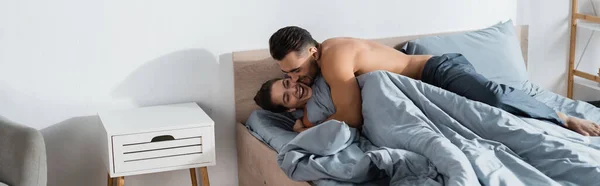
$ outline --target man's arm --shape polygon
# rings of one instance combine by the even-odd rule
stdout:
[[[359,85],[354,74],[355,58],[353,53],[347,51],[352,51],[352,49],[345,49],[349,47],[344,47],[330,52],[327,57],[322,59],[321,72],[324,79],[330,87],[332,100],[335,107],[335,113],[324,121],[335,119],[347,123],[350,127],[357,128],[362,125],[362,103]]]
[[[305,127],[308,128],[312,127],[315,125],[308,120],[308,114],[306,106],[304,109],[304,113],[302,118],[302,122]]]
[[[303,124],[301,120],[299,119],[297,119],[293,127],[293,131],[298,132],[298,133],[302,132],[307,129]]]

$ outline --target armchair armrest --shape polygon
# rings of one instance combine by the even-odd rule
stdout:
[[[0,116],[0,182],[12,186],[46,186],[47,182],[46,148],[43,137],[38,130],[22,125],[18,124]]]

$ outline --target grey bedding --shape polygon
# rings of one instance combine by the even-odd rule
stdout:
[[[400,75],[382,71],[377,71],[362,75],[357,78],[361,87],[364,124],[361,134],[339,121],[328,121],[299,134],[283,147],[278,154],[278,163],[287,175],[294,180],[313,180],[316,185],[363,185],[367,184],[416,185],[591,185],[600,183],[600,142],[597,137],[585,137],[545,121],[517,117],[501,110],[478,102],[468,100],[452,93]],[[530,85],[532,89],[528,93],[554,108],[570,114],[600,123],[600,110],[584,102],[572,101]],[[323,120],[323,116],[334,112],[331,101],[308,104],[309,120],[315,121]],[[313,96],[325,100],[330,99],[329,90],[323,80],[317,80],[315,86],[326,86],[320,91],[313,91]]]

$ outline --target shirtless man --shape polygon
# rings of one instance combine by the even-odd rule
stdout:
[[[292,81],[301,82],[310,85],[319,72],[331,88],[331,95],[336,112],[326,120],[334,119],[345,122],[352,127],[358,128],[362,126],[362,102],[358,83],[355,77],[362,74],[378,70],[385,70],[412,78],[453,92],[467,98],[485,103],[505,110],[516,115],[547,120],[586,136],[600,136],[600,127],[592,122],[574,117],[570,117],[562,113],[556,111],[521,91],[489,80],[477,73],[471,64],[461,54],[445,54],[441,56],[419,55],[407,55],[392,48],[372,41],[355,38],[330,38],[319,44],[306,29],[294,26],[278,29],[269,39],[269,47],[271,55],[278,63],[282,71],[291,77]]]

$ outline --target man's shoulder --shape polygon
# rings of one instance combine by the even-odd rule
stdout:
[[[356,38],[346,37],[333,37],[335,38],[331,38],[327,39],[321,43],[321,46],[328,49],[335,49],[348,47],[353,46],[359,44],[361,40]]]
[[[345,58],[353,56],[357,51],[356,52],[357,45],[354,41],[348,40],[344,38],[332,38],[331,40],[327,40],[321,44],[323,48],[322,51],[322,56],[325,61],[335,60],[339,58]]]

